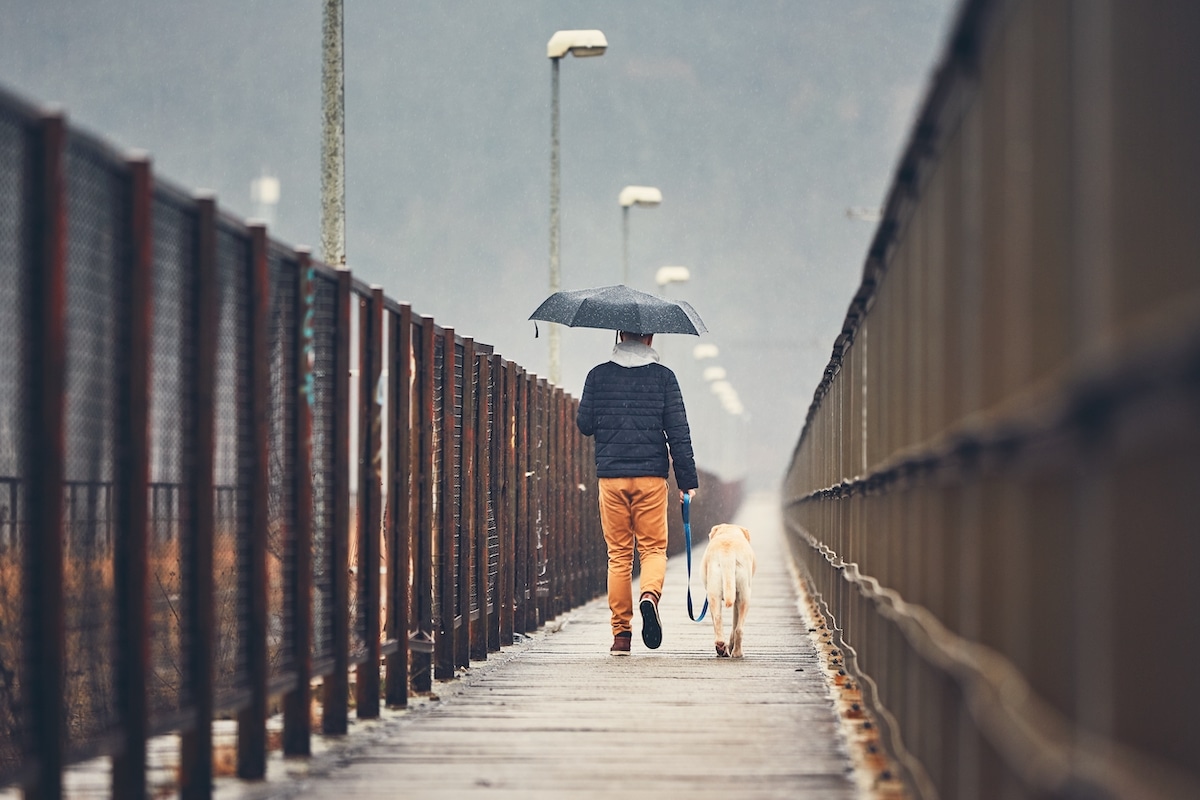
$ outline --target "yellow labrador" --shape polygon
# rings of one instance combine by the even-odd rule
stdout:
[[[713,527],[709,534],[709,542],[702,560],[702,568],[714,631],[717,657],[742,658],[742,631],[751,596],[751,579],[755,571],[755,558],[750,543],[750,532],[745,528],[730,524],[720,524]],[[722,609],[731,607],[733,612],[731,633],[727,645],[723,633]]]

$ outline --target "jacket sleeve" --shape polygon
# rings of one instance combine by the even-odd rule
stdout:
[[[678,488],[684,491],[698,487],[698,480],[686,411],[681,391],[674,373],[669,373],[665,388],[664,417],[664,429]]]
[[[592,373],[589,373],[586,379],[577,414],[576,422],[579,430],[586,436],[592,436],[596,431],[595,413],[593,399],[595,393],[591,391],[593,382]]]

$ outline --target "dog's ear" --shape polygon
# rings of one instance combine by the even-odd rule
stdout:
[[[722,526],[718,524],[713,526],[710,530],[708,535],[711,539],[718,530]]]
[[[747,541],[750,541],[751,537],[750,532],[749,530],[743,527],[741,529]]]

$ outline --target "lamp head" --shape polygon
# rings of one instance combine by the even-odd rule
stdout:
[[[690,270],[684,266],[663,266],[657,270],[655,279],[658,286],[662,287],[670,283],[678,283],[687,282],[690,278]]]
[[[607,49],[607,42],[603,33],[598,30],[562,30],[554,33],[547,45],[547,56],[552,59],[558,59],[570,53],[577,57],[602,56]]]
[[[619,204],[623,207],[628,207],[632,205],[647,206],[658,206],[662,200],[662,194],[660,190],[654,187],[629,185],[620,191],[619,198]]]

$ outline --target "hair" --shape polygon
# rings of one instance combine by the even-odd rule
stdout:
[[[617,335],[618,341],[625,341],[630,339],[634,339],[645,343],[647,339],[652,339],[653,334],[649,333],[645,334],[628,331],[619,331]]]

